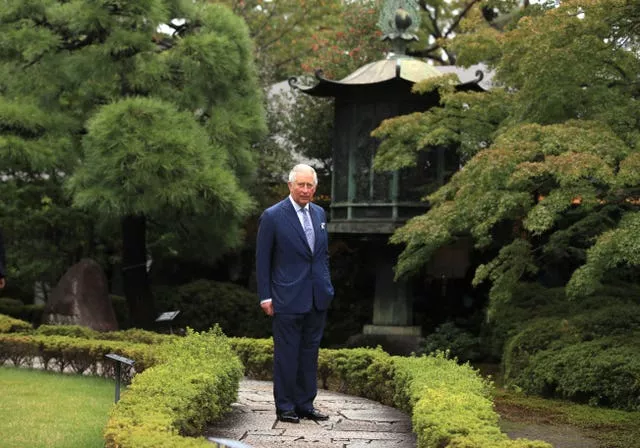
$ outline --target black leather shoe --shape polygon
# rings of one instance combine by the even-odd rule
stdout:
[[[299,423],[300,419],[298,415],[297,415],[295,411],[278,411],[277,413],[277,417],[279,421],[290,423]]]
[[[317,421],[325,421],[329,419],[329,416],[322,413],[318,410],[314,408],[310,409],[312,410],[304,411],[298,411],[297,413],[300,418],[312,420]]]

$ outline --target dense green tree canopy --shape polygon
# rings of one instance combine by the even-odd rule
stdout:
[[[226,248],[239,243],[242,223],[251,206],[246,187],[256,172],[252,146],[265,130],[263,106],[255,69],[252,43],[245,23],[224,6],[203,1],[149,0],[136,2],[100,1],[14,0],[0,5],[0,119],[3,124],[0,130],[11,164],[3,164],[0,170],[16,184],[19,180],[33,188],[43,179],[65,183],[77,207],[102,220],[122,219],[124,268],[139,269],[146,264],[146,220],[153,224],[153,234],[165,248],[203,258],[213,258]],[[142,271],[136,276],[140,288],[146,282]],[[148,291],[128,291],[137,296],[148,295]]]
[[[468,32],[454,41],[457,53],[463,63],[487,62],[495,70],[494,87],[489,93],[455,93],[447,79],[416,87],[423,90],[441,89],[443,108],[386,121],[374,134],[384,139],[376,161],[378,168],[395,168],[415,164],[415,153],[444,145],[458,148],[465,165],[448,183],[428,197],[432,210],[408,222],[391,237],[393,242],[407,245],[396,268],[398,276],[419,272],[437,248],[469,235],[492,259],[478,268],[474,282],[492,281],[491,300],[507,300],[518,282],[538,281],[548,286],[566,286],[570,296],[590,294],[603,282],[631,281],[638,272],[640,165],[640,109],[637,105],[640,89],[640,69],[637,7],[628,0],[565,0],[557,7],[529,7],[528,14],[503,31],[487,25],[477,10],[464,24]]]

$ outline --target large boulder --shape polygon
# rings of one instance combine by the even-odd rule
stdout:
[[[86,326],[98,331],[114,331],[118,329],[118,325],[112,304],[108,293],[107,280],[103,270],[97,262],[87,258],[72,266],[64,275],[50,294],[43,313],[43,324],[76,325]]]

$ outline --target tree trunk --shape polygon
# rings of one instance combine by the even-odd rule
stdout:
[[[147,271],[146,236],[146,219],[144,215],[129,215],[122,218],[122,236],[123,240],[122,259],[123,287],[129,309],[132,326],[138,328],[152,329],[155,315],[155,305],[149,282]]]

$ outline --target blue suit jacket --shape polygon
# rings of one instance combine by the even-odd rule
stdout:
[[[289,197],[265,210],[260,218],[256,252],[256,270],[259,300],[273,299],[274,312],[292,314],[309,312],[314,304],[317,310],[326,310],[335,294],[330,278],[328,254],[328,234],[326,228],[326,216],[323,208],[310,202],[309,209],[315,233],[315,247],[313,253],[310,249],[296,211]]]

